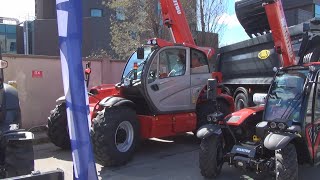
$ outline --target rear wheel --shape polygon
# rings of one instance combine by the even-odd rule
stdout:
[[[16,140],[12,140],[7,143],[6,147],[5,158],[5,166],[7,177],[11,177],[24,175],[29,174],[34,170],[34,156],[32,140],[22,140],[20,141]]]
[[[59,147],[63,149],[70,149],[71,147],[70,139],[69,135],[68,126],[67,115],[66,110],[66,106],[65,102],[64,102],[59,105],[57,105],[55,109],[51,111],[51,113],[49,117],[48,118],[48,129],[47,134],[52,143]]]
[[[297,180],[298,178],[298,163],[296,149],[294,145],[290,143],[287,146],[282,149],[278,150],[277,149],[275,153],[276,161],[276,179],[279,180]]]
[[[101,110],[93,121],[91,132],[91,136],[95,157],[98,162],[105,166],[118,166],[126,164],[133,156],[136,149],[139,143],[140,136],[139,129],[139,123],[138,123],[135,111],[130,108],[126,107],[114,107],[110,108],[105,108],[102,112]]]
[[[207,137],[209,138],[202,139],[200,147],[199,158],[199,165],[201,172],[202,176],[206,177],[207,178],[213,178],[217,176],[221,173],[222,166],[224,162],[223,159],[224,154],[223,153],[223,147],[222,140],[220,136],[212,135],[214,136]]]

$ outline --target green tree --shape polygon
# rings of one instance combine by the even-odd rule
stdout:
[[[140,44],[145,43],[146,39],[156,37],[167,40],[171,40],[170,34],[167,28],[161,25],[162,16],[159,12],[159,0],[109,0],[109,2],[105,4],[115,13],[111,18],[111,45],[112,49],[116,55],[116,58],[123,60],[127,59],[130,55]],[[188,20],[192,33],[196,36],[198,28],[203,32],[218,32],[222,29],[219,25],[219,19],[226,10],[226,5],[225,0],[180,0]],[[198,20],[201,20],[201,26],[199,26]],[[196,12],[198,8],[201,12]],[[210,7],[206,7],[207,4]]]

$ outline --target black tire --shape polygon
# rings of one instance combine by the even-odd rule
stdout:
[[[235,98],[235,110],[237,111],[241,109],[245,108],[249,106],[249,101],[247,96],[243,93],[238,93]]]
[[[208,138],[202,139],[200,146],[199,157],[199,165],[201,172],[202,176],[206,177],[207,178],[213,178],[217,176],[221,173],[221,171],[223,164],[223,149],[222,138],[218,136],[214,135],[209,137]]]
[[[279,180],[297,180],[298,178],[298,165],[297,154],[295,146],[293,144],[289,143],[285,148],[278,150],[277,149],[275,153],[276,161],[276,179]]]
[[[33,145],[32,140],[16,140],[14,141],[9,141],[6,146],[5,159],[5,165],[7,177],[11,177],[24,175],[29,174],[34,170],[34,158]]]
[[[93,150],[95,155],[96,161],[105,166],[120,166],[126,164],[130,160],[131,160],[139,144],[140,136],[139,124],[137,118],[135,111],[128,107],[114,107],[110,108],[106,108],[98,113],[96,117],[93,121],[91,132],[91,137],[93,146]],[[132,129],[129,131],[133,131],[133,139],[131,145],[122,151],[118,149],[115,142],[116,140],[116,135],[119,136],[120,141],[125,141],[130,136],[126,136],[131,133],[124,133],[123,129],[118,130],[119,124],[130,124]],[[121,134],[123,139],[125,136],[125,140],[121,140]]]
[[[64,102],[59,105],[57,105],[55,109],[51,111],[51,113],[49,117],[48,118],[48,127],[47,134],[52,143],[58,147],[59,147],[63,149],[71,149],[71,145],[70,140],[68,129],[68,123],[66,110],[66,106],[65,102]]]

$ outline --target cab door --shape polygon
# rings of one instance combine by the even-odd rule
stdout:
[[[320,77],[318,72],[317,84],[315,84],[316,88],[315,87],[314,106],[314,111],[313,116],[314,116],[312,124],[312,128],[308,131],[312,131],[310,138],[312,142],[313,146],[313,151],[314,163],[316,164],[320,164],[320,86],[319,81],[320,83]]]
[[[190,111],[192,108],[190,97],[190,52],[189,48],[179,47],[166,47],[159,51],[151,63],[148,73],[147,81],[146,85],[147,91],[147,95],[153,105],[157,109],[159,113]]]
[[[191,94],[190,99],[191,97],[192,106],[195,110],[197,102],[197,101],[200,94],[203,89],[206,85],[209,78],[212,77],[211,73],[210,73],[208,61],[207,57],[204,53],[200,51],[195,49],[191,49],[190,55],[191,57],[190,64],[190,68],[191,88]]]

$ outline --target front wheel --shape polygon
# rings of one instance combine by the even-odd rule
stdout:
[[[214,135],[201,140],[199,158],[199,165],[201,172],[202,176],[206,177],[207,178],[213,178],[217,176],[221,173],[222,166],[224,162],[223,159],[224,154],[223,153],[223,147],[222,138],[219,136]]]
[[[139,129],[139,125],[135,111],[130,108],[126,107],[113,107],[111,108],[106,108],[98,113],[96,117],[93,121],[91,132],[91,137],[93,145],[93,149],[95,156],[96,160],[100,163],[105,166],[118,166],[126,164],[132,157],[139,143],[140,136]]]
[[[286,147],[282,148],[284,149],[276,150],[275,154],[276,160],[276,179],[279,180],[297,180],[298,178],[298,163],[296,149],[294,145],[290,143]]]

